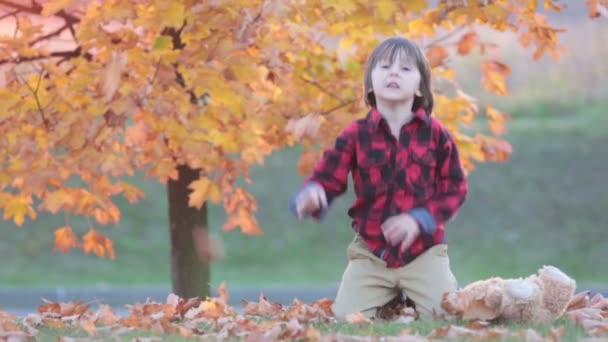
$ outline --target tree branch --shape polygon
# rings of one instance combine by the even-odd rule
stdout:
[[[81,56],[82,49],[83,48],[79,47],[74,50],[68,51],[58,51],[52,52],[48,55],[40,56],[18,57],[14,59],[10,59],[0,60],[0,65],[11,63],[15,63],[17,64],[25,62],[41,60],[58,57],[62,57],[65,59],[73,58],[76,57]],[[85,53],[83,57],[89,59],[93,57],[89,53]]]
[[[336,95],[328,91],[324,88],[318,83],[314,81],[308,79],[301,76],[300,75],[300,79],[314,86],[323,92],[327,94],[333,98],[340,101],[341,99]]]
[[[337,110],[347,106],[355,102],[357,100],[355,99],[345,102],[343,102],[321,113],[319,114],[323,116],[324,116],[329,114]]]
[[[39,37],[29,43],[30,47],[41,41],[48,39],[52,37],[60,35],[60,33],[64,30],[69,27],[69,24],[67,22],[66,24],[56,30],[45,35]]]
[[[448,39],[461,32],[465,27],[466,26],[459,26],[459,27],[432,41],[424,46],[425,48],[429,48],[438,44]]]
[[[32,14],[41,15],[43,8],[43,6],[34,1],[31,6],[25,6],[21,4],[10,1],[4,0],[0,0],[0,5],[2,5],[15,10]],[[63,9],[57,13],[55,15],[64,19],[68,22],[75,23],[79,22],[81,20],[77,17],[67,13]]]
[[[38,96],[38,92],[42,76],[43,70],[41,70],[39,74],[38,85],[37,83],[36,89],[33,89],[31,85],[26,81],[22,81],[32,93],[34,96],[39,112],[40,115],[47,130],[49,129],[49,123],[47,119],[44,114],[40,100]]]
[[[6,19],[7,17],[14,16],[19,13],[19,10],[14,10],[16,11],[13,11],[9,13],[5,14],[1,16],[0,17],[0,21]]]

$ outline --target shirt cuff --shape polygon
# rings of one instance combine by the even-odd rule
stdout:
[[[408,214],[412,216],[418,223],[420,227],[422,232],[427,235],[431,235],[435,233],[436,229],[436,222],[434,218],[428,209],[424,208],[413,208]]]

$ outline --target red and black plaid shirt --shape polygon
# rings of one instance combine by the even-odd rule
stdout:
[[[376,109],[372,109],[365,118],[360,119],[347,126],[337,138],[333,147],[326,150],[307,182],[318,182],[324,189],[329,203],[346,191],[348,174],[352,172],[356,199],[347,214],[353,219],[352,228],[362,236],[370,250],[385,261],[388,267],[393,268],[403,266],[434,245],[445,242],[445,223],[455,215],[465,199],[468,185],[460,161],[457,147],[445,127],[436,119],[421,110],[416,112],[413,119],[402,127],[398,139],[393,136],[387,123]],[[407,251],[399,254],[399,246],[388,245],[382,233],[380,226],[388,217],[403,213],[409,213],[417,220],[422,233]],[[318,220],[324,213],[316,212],[312,216]]]

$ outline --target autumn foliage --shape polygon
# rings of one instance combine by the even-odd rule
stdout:
[[[564,30],[553,26],[538,12],[542,9],[561,11],[563,6],[556,1],[516,0],[441,0],[434,8],[426,1],[300,0],[168,1],[149,0],[131,1],[80,1],[72,0],[24,1],[0,0],[0,156],[3,162],[0,172],[0,204],[4,219],[21,226],[27,218],[35,220],[42,211],[88,217],[91,227],[80,237],[69,223],[57,229],[55,247],[62,252],[77,247],[102,256],[114,257],[113,243],[95,227],[120,222],[121,211],[114,202],[121,195],[134,204],[145,194],[123,179],[139,170],[163,183],[177,176],[176,166],[184,165],[201,170],[199,179],[190,184],[189,206],[200,207],[207,201],[223,205],[228,215],[224,229],[240,227],[245,234],[257,234],[262,232],[255,218],[256,200],[235,181],[242,177],[249,181],[248,166],[263,162],[265,155],[298,142],[305,148],[299,163],[300,172],[307,173],[323,151],[346,124],[365,113],[362,97],[363,64],[370,50],[383,37],[399,34],[417,41],[424,49],[431,65],[436,103],[434,114],[449,128],[460,147],[464,164],[470,171],[476,162],[505,160],[511,152],[510,144],[501,138],[508,115],[475,99],[459,86],[449,59],[481,52],[482,84],[487,91],[502,96],[508,95],[507,78],[512,68],[486,54],[495,44],[482,39],[477,29],[484,27],[518,33],[522,45],[530,48],[532,58],[559,54],[558,34]],[[592,19],[606,12],[605,0],[590,0],[589,15]],[[474,124],[481,121],[488,123],[488,134]]]
[[[0,310],[0,336],[4,339],[17,341],[35,339],[43,336],[43,329],[58,329],[66,335],[82,332],[89,337],[79,337],[78,341],[97,340],[124,340],[132,332],[144,332],[167,338],[166,334],[210,340],[238,339],[250,341],[300,340],[313,341],[377,341],[377,336],[354,336],[334,331],[335,321],[330,307],[333,301],[327,299],[321,299],[312,303],[304,303],[296,299],[289,305],[272,302],[261,293],[257,302],[243,301],[243,307],[240,311],[229,305],[228,288],[223,283],[218,290],[218,297],[184,299],[170,293],[165,302],[148,301],[126,306],[127,316],[118,315],[113,308],[102,303],[97,310],[92,310],[90,304],[79,302],[45,302],[38,307],[38,312],[29,314],[21,319]],[[386,317],[384,321],[402,324],[403,330],[395,336],[388,337],[396,341],[420,341],[461,339],[465,338],[479,340],[508,338],[529,341],[563,341],[567,331],[564,325],[553,327],[544,335],[531,328],[513,329],[493,322],[477,320],[465,321],[454,321],[447,317],[436,317],[437,321],[445,324],[430,331],[426,336],[413,331],[408,325],[415,320],[407,308],[390,317]],[[590,292],[586,291],[576,295],[570,303],[564,318],[582,329],[590,336],[599,338],[608,336],[608,300],[599,293],[590,298]],[[362,314],[353,314],[347,318],[348,323],[371,327],[379,321],[369,321]],[[72,337],[60,336],[58,341],[72,341]],[[321,331],[323,326],[329,331]]]

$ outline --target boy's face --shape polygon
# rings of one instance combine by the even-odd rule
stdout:
[[[398,53],[392,64],[387,58],[378,62],[373,69],[371,75],[373,91],[377,103],[383,102],[390,103],[406,102],[412,99],[419,88],[421,76],[414,60],[408,56],[406,56],[402,53]]]

